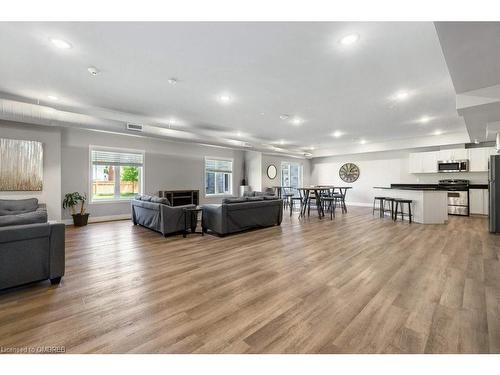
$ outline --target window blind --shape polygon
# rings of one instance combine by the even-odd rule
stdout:
[[[232,172],[232,161],[225,160],[207,159],[206,158],[205,164],[205,168],[206,172]]]
[[[144,160],[144,155],[141,153],[120,152],[116,151],[93,150],[92,149],[91,154],[92,165],[103,165],[110,166],[108,165],[119,166],[134,166],[138,167],[143,166]]]

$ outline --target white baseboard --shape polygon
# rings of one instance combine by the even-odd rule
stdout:
[[[97,217],[89,216],[89,218],[88,222],[90,223],[94,223],[110,221],[122,220],[131,219],[131,214],[121,214],[119,215],[115,215],[101,216]],[[73,220],[71,219],[66,219],[64,220],[60,221],[66,225],[73,225]]]
[[[372,207],[373,205],[372,203],[368,203],[354,202],[346,202],[346,205],[349,206],[355,206],[368,207]]]

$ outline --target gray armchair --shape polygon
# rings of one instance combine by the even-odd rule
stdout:
[[[134,225],[138,224],[161,233],[165,236],[168,234],[184,231],[185,227],[184,208],[191,208],[196,206],[194,205],[172,206],[165,204],[135,199],[131,201],[132,218]],[[195,223],[191,222],[190,224],[191,228]],[[194,217],[193,221],[197,219]]]
[[[58,284],[65,272],[65,226],[61,223],[56,224],[41,223],[35,224],[6,226],[0,228],[0,290],[36,281],[50,279],[52,284]]]

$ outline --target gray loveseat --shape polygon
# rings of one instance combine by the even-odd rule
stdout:
[[[47,213],[44,205],[38,205],[37,199],[27,199],[23,200],[0,200],[0,290],[36,281],[50,279],[52,284],[58,284],[65,272],[65,226],[61,223],[53,224],[47,222]]]
[[[132,217],[134,225],[138,224],[158,232],[165,236],[168,234],[184,231],[185,227],[184,214],[184,208],[191,208],[196,206],[194,205],[172,206],[171,207],[167,198],[161,198],[144,195],[145,196],[139,196],[131,201]],[[190,226],[192,227],[195,223],[196,218],[193,218],[193,221]]]
[[[282,204],[282,200],[275,197],[265,196],[259,197],[247,197],[232,199],[224,199],[220,205],[214,204],[203,205],[203,216],[202,227],[204,232],[211,231],[221,235],[238,232],[254,228],[258,228],[272,226],[281,224],[283,212]]]

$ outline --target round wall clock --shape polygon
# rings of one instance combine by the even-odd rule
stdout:
[[[271,180],[276,178],[277,174],[277,169],[274,164],[273,166],[272,164],[268,166],[267,170],[267,174],[268,176]]]
[[[351,183],[356,181],[358,179],[360,172],[358,166],[352,163],[346,163],[340,168],[339,173],[340,178],[345,182]]]

